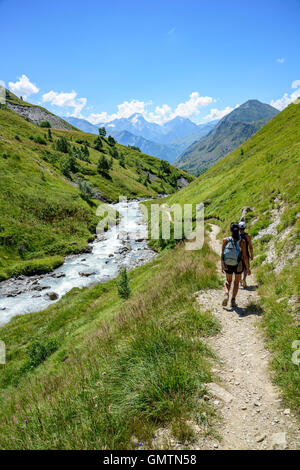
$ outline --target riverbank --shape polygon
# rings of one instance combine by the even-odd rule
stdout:
[[[0,283],[0,322],[7,322],[15,315],[41,310],[57,300],[74,287],[86,287],[100,282],[104,282],[117,276],[121,266],[125,265],[128,270],[145,263],[152,259],[157,254],[148,248],[146,237],[146,227],[138,200],[117,203],[112,206],[120,216],[118,224],[109,229],[98,234],[95,240],[87,246],[83,253],[67,257],[60,267],[52,272],[33,276],[19,276]],[[127,235],[132,232],[132,236]]]

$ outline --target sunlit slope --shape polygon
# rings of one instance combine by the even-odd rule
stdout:
[[[102,145],[101,151],[94,149],[95,136],[78,131],[49,130],[35,125],[16,113],[2,105],[0,111],[0,279],[19,273],[30,273],[48,270],[62,262],[64,255],[79,251],[93,238],[97,221],[95,214],[100,200],[117,201],[120,194],[129,197],[152,197],[160,193],[176,191],[176,176],[184,173],[170,167],[170,174],[161,174],[160,169],[160,160],[116,144],[109,145],[107,139],[101,138]],[[90,197],[86,197],[78,187],[80,181],[90,184],[95,193]],[[110,169],[104,172],[98,170],[98,162],[101,156],[110,162]],[[64,137],[70,150],[66,153],[57,150],[58,141]],[[81,160],[84,147],[88,149],[88,161]]]
[[[285,397],[292,406],[299,406],[300,368],[292,360],[294,341],[299,340],[299,325],[300,269],[299,257],[300,211],[299,195],[300,191],[300,104],[291,104],[241,147],[225,158],[181,192],[169,198],[169,203],[205,203],[205,218],[221,225],[223,234],[227,233],[230,222],[240,220],[243,208],[247,206],[252,209],[246,215],[247,230],[254,238],[255,259],[251,266],[255,266],[264,311],[262,323],[267,335],[268,343],[274,354],[273,364],[276,382],[282,386]]]

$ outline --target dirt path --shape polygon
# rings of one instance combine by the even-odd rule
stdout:
[[[221,333],[210,340],[210,345],[216,352],[221,361],[221,366],[215,371],[220,380],[220,385],[212,384],[208,386],[212,402],[219,410],[223,420],[219,431],[222,436],[221,443],[204,439],[200,439],[194,448],[203,449],[215,448],[226,449],[292,449],[299,448],[299,428],[295,418],[290,411],[282,406],[279,390],[275,388],[270,379],[270,373],[268,369],[269,353],[264,347],[263,339],[256,325],[259,320],[259,298],[256,292],[256,283],[253,275],[248,279],[249,289],[240,289],[237,298],[238,307],[234,309],[230,307],[222,307],[223,290],[212,289],[199,292],[197,298],[200,304],[214,313],[221,323]],[[221,245],[217,238],[219,227],[211,224],[210,243],[214,251],[220,254]]]

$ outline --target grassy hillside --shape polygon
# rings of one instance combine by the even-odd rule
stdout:
[[[0,391],[0,419],[1,449],[122,449],[150,448],[155,430],[166,425],[170,426],[174,435],[183,442],[193,440],[193,431],[187,422],[191,418],[201,426],[205,434],[212,432],[215,419],[214,411],[203,397],[206,392],[204,384],[212,380],[212,354],[203,339],[216,333],[219,327],[217,322],[209,313],[202,311],[191,293],[202,288],[219,286],[215,268],[215,258],[206,245],[201,252],[187,252],[181,247],[163,253],[148,265],[136,269],[130,273],[132,297],[124,302],[118,298],[115,280],[86,289],[74,289],[58,302],[43,312],[14,317],[8,325],[1,328],[1,338],[7,345],[7,365],[1,366]]]
[[[182,168],[194,175],[202,174],[215,164],[222,158],[241,145],[260,129],[271,119],[278,114],[278,111],[270,105],[262,103],[257,100],[249,100],[221,119],[210,133],[191,145],[174,163],[178,168]]]
[[[109,144],[107,138],[101,138],[99,151],[95,149],[95,136],[74,130],[66,131],[43,128],[32,123],[2,105],[0,112],[0,280],[21,273],[27,274],[50,270],[62,263],[64,255],[81,251],[93,237],[97,221],[95,213],[100,200],[117,201],[120,194],[129,197],[153,197],[160,193],[169,193],[177,189],[177,178],[181,174],[175,168],[169,167],[167,172],[160,170],[161,161],[128,148],[113,143]],[[104,156],[111,168],[104,170],[98,168],[98,160]],[[66,148],[62,147],[62,137],[64,143]]]
[[[212,353],[206,345],[205,338],[216,333],[220,326],[208,312],[201,311],[193,294],[200,289],[221,286],[215,268],[216,257],[205,244],[201,251],[186,251],[180,243],[175,249],[162,251],[156,259],[130,273],[132,297],[124,302],[117,297],[116,280],[87,289],[74,289],[45,311],[16,317],[1,329],[1,338],[7,345],[7,365],[1,366],[0,424],[1,448],[6,449],[100,449],[149,448],[156,430],[168,426],[175,438],[187,443],[193,441],[193,431],[189,424],[190,419],[199,424],[204,433],[213,433],[216,416],[205,398],[205,383],[216,379],[211,371]],[[275,380],[282,388],[286,403],[295,408],[299,408],[300,367],[292,362],[292,342],[299,338],[297,323],[300,272],[298,259],[294,256],[287,260],[283,253],[293,254],[299,243],[299,209],[300,105],[291,105],[240,148],[223,160],[184,190],[169,197],[164,202],[183,204],[205,202],[205,217],[221,225],[222,233],[227,233],[229,223],[240,218],[242,207],[251,206],[247,216],[250,234],[256,235],[272,221],[278,208],[280,219],[277,236],[264,235],[255,242],[255,265],[263,307],[263,323],[268,345],[273,353],[273,370]],[[264,264],[271,244],[285,267],[276,274],[277,263]]]
[[[263,323],[268,341],[268,345],[275,355],[272,363],[276,382],[281,385],[287,402],[292,406],[300,408],[299,396],[300,380],[300,367],[292,362],[293,341],[299,340],[299,322],[300,268],[299,258],[300,210],[299,196],[300,190],[300,104],[292,104],[278,115],[254,136],[178,194],[170,196],[167,201],[170,205],[174,203],[205,203],[205,218],[219,224],[222,229],[221,236],[228,233],[229,222],[240,220],[243,206],[251,207],[246,219],[249,233],[254,237],[278,218],[280,222],[273,233],[266,233],[254,241],[255,259],[254,263],[256,270],[264,310]]]

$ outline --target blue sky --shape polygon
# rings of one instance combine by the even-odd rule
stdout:
[[[0,1],[2,56],[0,77],[16,94],[26,96],[28,101],[41,104],[59,115],[73,115],[88,118],[93,122],[107,121],[117,117],[127,117],[134,112],[140,112],[150,121],[163,122],[176,116],[188,117],[197,122],[204,122],[222,115],[251,98],[274,104],[281,109],[300,93],[300,26],[300,0],[245,1],[189,0],[97,0],[52,0],[48,2],[33,0]]]

